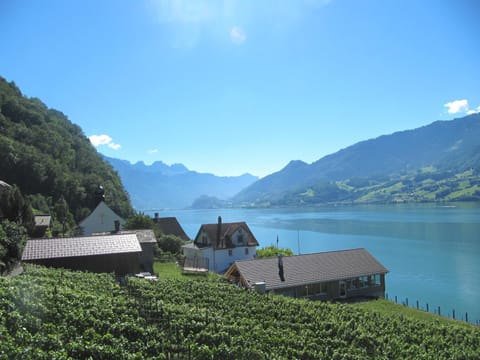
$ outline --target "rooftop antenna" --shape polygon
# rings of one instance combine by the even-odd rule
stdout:
[[[300,242],[299,229],[297,229],[297,247],[299,256],[301,254],[300,249]]]

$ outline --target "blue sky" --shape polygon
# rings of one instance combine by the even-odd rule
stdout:
[[[238,175],[248,172],[260,177],[278,171],[291,160],[302,160],[309,163],[359,141],[480,111],[480,2],[473,0],[295,0],[223,0],[98,0],[0,0],[0,75],[17,84],[26,96],[40,98],[47,106],[62,111],[95,142],[98,151],[110,156],[131,161],[182,163],[192,170],[220,175]]]

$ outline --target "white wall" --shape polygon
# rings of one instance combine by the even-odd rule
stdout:
[[[120,229],[122,229],[125,223],[125,220],[112,211],[104,202],[100,202],[90,215],[79,224],[82,229],[82,234],[86,236],[99,232],[107,232],[114,231],[115,227],[114,223],[117,219],[120,223]]]
[[[210,265],[210,270],[221,273],[227,270],[234,261],[241,260],[254,259],[256,252],[256,247],[254,246],[246,247],[242,246],[229,249],[220,249],[215,252],[215,270],[213,267],[213,256],[210,250],[210,256],[212,256],[209,263]],[[248,249],[248,254],[245,254],[245,249]],[[230,257],[229,250],[231,250],[232,254]]]

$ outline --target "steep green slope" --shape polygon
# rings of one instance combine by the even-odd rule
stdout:
[[[15,85],[0,77],[0,179],[12,185],[16,184],[24,195],[29,195],[35,208],[43,212],[49,212],[56,202],[63,197],[76,221],[83,219],[94,207],[94,191],[100,185],[104,186],[107,201],[110,207],[121,215],[126,216],[132,213],[129,199],[123,188],[119,178],[110,165],[103,161],[80,128],[69,121],[61,112],[48,108],[38,99],[25,97]]]
[[[110,275],[73,272],[28,266],[26,274],[10,279],[0,279],[0,359],[29,358],[49,359],[54,358],[139,359],[327,359],[476,359],[480,357],[480,328],[459,323],[447,323],[400,316],[388,316],[350,306],[299,300],[278,296],[260,295],[220,281],[164,280],[155,283],[133,278],[126,287],[120,287]]]
[[[408,201],[461,200],[480,200],[477,184],[480,179],[480,114],[473,114],[460,119],[449,121],[438,121],[422,128],[400,132],[361,142],[327,156],[311,164],[295,161],[280,171],[264,178],[242,191],[233,199],[234,203],[255,206],[312,204],[334,202],[385,202]],[[470,171],[468,183],[461,179],[466,171]],[[434,180],[435,184],[425,184],[424,179]]]

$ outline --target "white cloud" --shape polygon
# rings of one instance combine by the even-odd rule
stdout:
[[[154,154],[158,153],[158,149],[150,149],[152,150],[148,150],[148,154]]]
[[[468,100],[464,99],[462,100],[457,100],[443,104],[445,105],[443,106],[448,108],[448,113],[450,114],[454,114],[462,112],[467,112],[468,110]]]
[[[230,33],[230,37],[233,43],[238,44],[244,43],[247,38],[245,31],[241,28],[237,26],[235,26],[231,29]]]
[[[89,139],[93,146],[96,148],[102,145],[106,145],[111,148],[115,150],[119,150],[122,146],[113,142],[111,137],[107,135],[103,134],[101,135],[90,135]]]
[[[476,109],[472,109],[467,111],[468,116],[469,115],[477,113],[480,113],[480,107],[479,105]]]

